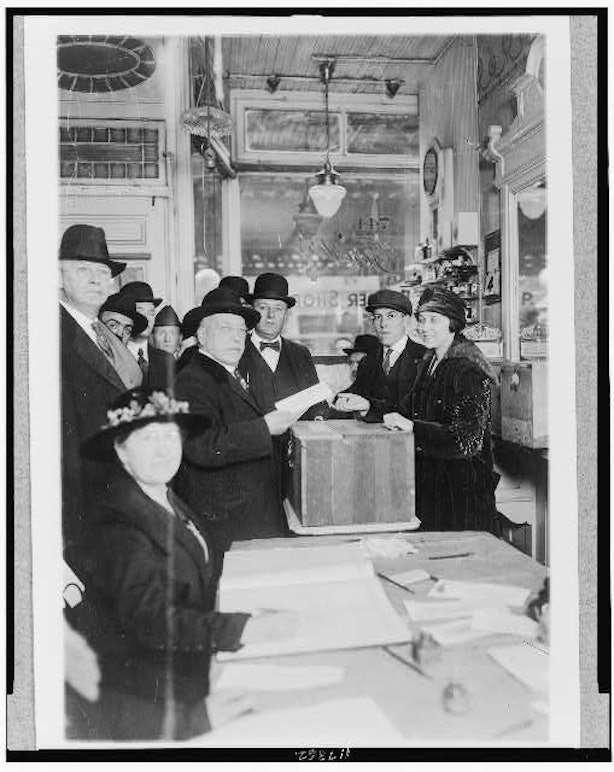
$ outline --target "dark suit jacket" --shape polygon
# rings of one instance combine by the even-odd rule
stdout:
[[[248,335],[244,353],[239,364],[239,369],[249,383],[250,391],[265,413],[275,409],[275,402],[316,384],[319,380],[310,352],[304,345],[283,338],[278,365],[274,374]],[[317,415],[325,415],[328,406],[325,402],[313,406],[302,416],[303,420],[313,419]]]
[[[101,466],[93,462],[82,461],[80,450],[81,443],[106,423],[106,412],[109,405],[125,391],[125,387],[116,371],[98,347],[87,335],[65,309],[60,307],[61,371],[62,476],[63,528],[65,558],[78,574],[81,567],[82,552],[81,548],[84,525],[87,517],[85,492],[101,472]]]
[[[421,359],[425,351],[424,347],[408,338],[407,345],[392,367],[387,377],[383,371],[382,362],[383,347],[382,346],[367,354],[359,364],[357,375],[355,382],[347,391],[364,397],[370,401],[371,406],[365,418],[366,421],[375,422],[381,421],[384,414],[390,412],[398,412],[405,396],[410,392],[416,378],[417,370],[417,361]]]
[[[177,363],[175,358],[170,353],[148,345],[148,359],[149,365],[147,374],[143,385],[148,388],[162,390],[166,391],[173,388]]]
[[[276,483],[272,440],[261,409],[254,399],[224,367],[198,351],[177,375],[175,389],[177,399],[189,401],[191,411],[205,415],[209,426],[199,434],[185,439],[183,462],[174,484],[176,490],[192,509],[206,521],[208,531],[222,550],[227,549],[233,540],[275,536],[283,532],[283,516]]]
[[[214,611],[216,586],[212,576],[212,567],[198,541],[184,523],[186,518],[198,523],[186,505],[172,493],[168,495],[176,514],[171,514],[145,494],[134,480],[118,463],[108,465],[106,483],[93,495],[92,524],[88,545],[92,560],[84,583],[90,610],[89,625],[80,625],[98,655],[102,674],[101,686],[102,702],[117,705],[117,693],[144,701],[143,714],[150,726],[139,723],[137,734],[155,737],[160,731],[165,710],[176,703],[192,705],[202,700],[208,693],[210,655],[217,650],[237,650],[248,614],[222,614]],[[124,730],[107,715],[109,735],[121,737]],[[134,720],[124,715],[123,721]],[[79,605],[73,610],[79,615]],[[177,715],[186,718],[185,711]]]

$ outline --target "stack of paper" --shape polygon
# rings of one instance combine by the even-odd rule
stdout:
[[[492,607],[504,605],[511,606],[523,606],[528,598],[530,591],[524,588],[511,585],[499,584],[490,584],[445,580],[441,580],[429,591],[429,597],[444,599],[457,599],[480,603],[484,606]]]
[[[406,622],[395,612],[358,543],[315,548],[290,548],[230,552],[226,555],[223,575],[219,591],[219,610],[225,612],[242,611],[270,616],[272,635],[250,642],[247,628],[243,647],[235,653],[218,653],[217,658],[221,660],[390,644],[408,641],[412,637]],[[275,629],[275,613],[280,617],[279,631]]]
[[[237,720],[207,734],[182,744],[201,747],[298,747],[321,748],[384,747],[404,745],[407,741],[396,729],[374,700],[365,696],[350,699],[327,701],[308,707],[287,709],[254,714]]]
[[[319,381],[317,384],[296,393],[275,403],[275,407],[279,410],[284,410],[301,415],[314,405],[323,401],[332,401],[334,395],[328,384]]]

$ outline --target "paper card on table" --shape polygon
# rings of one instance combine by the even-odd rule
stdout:
[[[493,647],[488,649],[488,654],[515,678],[531,690],[543,694],[547,693],[549,681],[549,655],[547,651],[538,647],[523,643],[511,646]]]
[[[318,382],[317,384],[296,393],[275,403],[275,407],[279,410],[286,410],[301,415],[311,407],[319,402],[332,400],[334,396],[333,392],[327,384],[323,382]]]
[[[448,646],[465,643],[485,637],[491,634],[489,631],[477,630],[472,629],[470,619],[461,619],[436,625],[424,626],[423,631],[432,636],[437,643],[442,646]]]
[[[409,554],[415,554],[418,552],[417,548],[408,541],[402,537],[396,536],[371,536],[365,537],[361,540],[361,545],[366,555],[371,558],[385,558],[392,559]]]
[[[225,689],[242,688],[253,691],[279,691],[315,688],[338,683],[343,680],[345,671],[342,667],[322,666],[284,666],[278,665],[242,663],[230,663],[225,665],[219,678],[214,685],[212,691],[217,692]]]
[[[429,597],[436,598],[445,598],[477,601],[481,601],[483,606],[493,607],[502,605],[517,606],[523,606],[530,594],[530,590],[516,586],[501,584],[489,584],[474,582],[468,582],[448,580],[440,580],[428,593]]]
[[[474,630],[482,630],[489,631],[493,633],[510,634],[531,638],[536,638],[539,633],[539,625],[534,621],[525,615],[512,613],[507,607],[498,608],[480,609],[473,614],[471,625]]]
[[[426,571],[422,569],[416,569],[412,570],[388,574],[389,577],[399,584],[408,585],[421,582],[430,579],[430,574]]]
[[[294,708],[258,713],[241,718],[207,734],[183,742],[182,745],[205,747],[263,747],[341,748],[401,745],[407,742],[373,699],[366,697],[356,697],[347,699],[326,701],[308,707]]]
[[[454,600],[447,601],[424,602],[414,601],[404,601],[404,604],[411,619],[416,622],[464,618],[470,618],[480,607],[474,602]]]

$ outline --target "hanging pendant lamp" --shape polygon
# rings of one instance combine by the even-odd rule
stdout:
[[[325,218],[330,218],[337,212],[346,194],[346,189],[341,185],[337,184],[339,175],[335,170],[329,158],[330,146],[330,139],[328,93],[328,87],[334,67],[334,60],[327,60],[321,64],[320,70],[325,89],[326,143],[326,156],[323,168],[315,175],[318,182],[309,189],[309,194],[319,215]]]

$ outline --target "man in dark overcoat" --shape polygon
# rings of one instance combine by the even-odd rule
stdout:
[[[373,314],[374,328],[381,345],[371,350],[359,365],[355,382],[346,392],[339,394],[334,404],[336,411],[359,413],[367,422],[381,422],[385,413],[398,411],[405,395],[411,390],[417,374],[417,361],[421,360],[426,348],[410,339],[408,332],[412,308],[408,298],[400,292],[384,289],[369,295],[366,310]]]
[[[99,310],[112,290],[111,280],[125,268],[125,263],[110,260],[103,229],[79,223],[68,228],[63,235],[59,253],[61,290],[60,327],[61,362],[62,516],[65,559],[77,574],[82,566],[84,528],[87,517],[87,490],[99,471],[95,462],[82,463],[80,447],[83,440],[98,431],[106,421],[106,406],[134,384],[124,382],[118,370],[121,366],[121,351],[128,353],[123,345],[98,319]]]
[[[175,481],[175,487],[179,495],[202,518],[219,551],[226,551],[233,540],[277,536],[284,532],[283,510],[277,493],[276,472],[273,459],[273,437],[284,433],[299,416],[277,410],[267,411],[258,403],[237,367],[244,350],[247,330],[253,328],[260,316],[252,307],[240,303],[238,295],[228,288],[221,287],[213,290],[205,296],[194,321],[197,326],[198,351],[177,375],[175,390],[177,399],[189,401],[191,412],[203,414],[207,420],[207,429],[185,441],[183,462]]]

